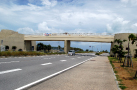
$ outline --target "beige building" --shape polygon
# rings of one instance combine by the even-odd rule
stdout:
[[[16,50],[17,52],[20,48],[21,49],[25,51],[29,51],[33,50],[31,49],[36,50],[36,41],[24,41],[24,35],[22,34],[18,34],[20,33],[10,30],[2,29],[0,33],[0,47],[1,45],[8,46],[10,51],[11,49],[12,51],[12,46],[16,46],[17,47]]]
[[[114,40],[116,39],[120,39],[120,40],[128,40],[124,42],[124,41],[122,45],[123,45],[123,49],[125,52],[128,52],[128,50],[127,49],[128,49],[128,43],[129,43],[129,48],[131,49],[129,51],[133,57],[136,53],[135,49],[137,49],[137,43],[135,42],[134,44],[131,43],[132,41],[129,41],[128,37],[130,34],[134,34],[137,37],[137,34],[134,34],[134,33],[119,33],[114,35]],[[114,43],[114,41],[112,41],[112,43],[111,43],[111,50],[113,48],[114,45],[119,45],[116,42]],[[113,53],[112,52],[110,52],[111,55],[113,55]],[[127,48],[127,49],[126,48]]]

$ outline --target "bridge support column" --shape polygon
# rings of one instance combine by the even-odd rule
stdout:
[[[70,40],[65,40],[64,43],[64,52],[67,53],[68,53],[68,52],[70,49]]]
[[[36,51],[37,47],[36,46],[36,41],[24,41],[24,51]]]

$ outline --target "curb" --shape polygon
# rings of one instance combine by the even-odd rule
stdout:
[[[36,81],[28,84],[14,90],[25,90],[35,85],[40,83],[49,79],[62,73],[71,69],[84,63],[92,59],[91,57],[90,59],[88,59],[84,61],[79,63],[67,68],[55,73],[43,78]]]
[[[118,90],[121,90],[118,83],[117,79],[115,75],[116,75],[114,72],[114,70],[111,64],[109,63],[111,66],[112,70],[115,80],[115,81],[117,85]]]

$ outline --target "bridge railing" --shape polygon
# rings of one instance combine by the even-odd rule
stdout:
[[[25,36],[35,36],[33,35],[38,36],[114,36],[114,34],[112,33],[36,33],[34,34],[25,34]]]

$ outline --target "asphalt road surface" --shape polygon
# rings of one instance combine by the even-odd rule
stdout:
[[[96,56],[95,55],[94,53],[89,53],[87,54],[76,54],[75,56],[61,55],[52,55],[44,56],[26,57],[22,57],[4,58],[0,58],[0,90],[14,90],[19,88],[23,86],[41,79],[47,76],[49,76],[55,73],[65,69],[72,66],[89,59]]]

